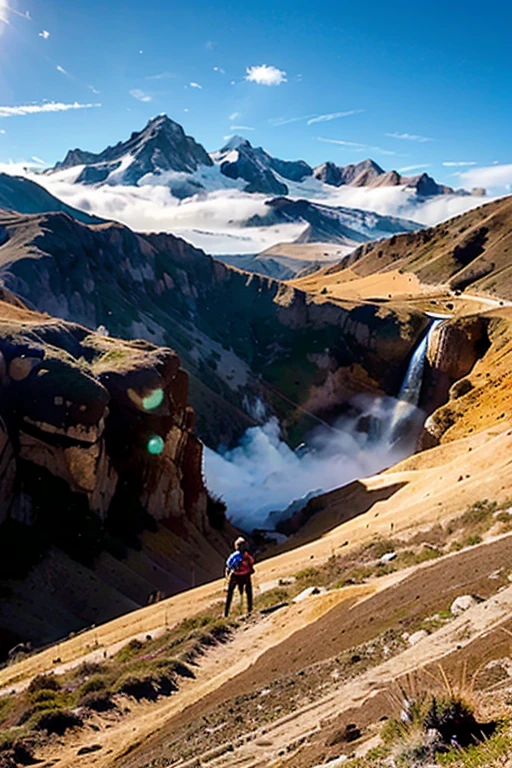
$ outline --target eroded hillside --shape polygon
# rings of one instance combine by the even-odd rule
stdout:
[[[394,236],[383,242],[364,244],[337,265],[326,269],[324,275],[336,275],[341,282],[394,272],[415,276],[420,283],[432,287],[444,287],[454,291],[468,291],[482,292],[506,300],[512,299],[512,197],[506,197],[479,207],[439,225],[416,233]]]

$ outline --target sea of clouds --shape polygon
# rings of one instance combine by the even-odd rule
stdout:
[[[171,194],[169,187],[158,183],[158,177],[147,178],[140,186],[109,185],[89,186],[73,183],[79,172],[75,169],[55,174],[42,174],[35,159],[31,165],[25,163],[0,165],[0,171],[27,176],[64,202],[88,213],[122,222],[137,231],[161,231],[174,233],[212,254],[256,254],[280,242],[292,242],[305,230],[305,224],[293,223],[269,227],[247,227],[243,225],[250,217],[265,214],[265,202],[270,196],[245,193],[219,174],[218,183],[228,183],[228,189],[213,189],[216,182],[214,178],[200,179],[206,186],[205,191],[181,200]],[[314,179],[308,179],[302,184],[288,183],[291,198],[305,198],[322,204],[373,211],[385,215],[410,219],[424,225],[433,225],[482,204],[493,198],[450,195],[421,199],[404,187],[362,188],[330,188]]]

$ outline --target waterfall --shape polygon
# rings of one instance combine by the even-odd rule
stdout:
[[[429,340],[436,327],[442,322],[442,318],[438,318],[433,320],[428,330],[416,348],[412,357],[398,396],[398,400],[416,406],[418,405],[421,391],[425,361]]]
[[[392,417],[389,424],[388,439],[391,446],[416,429],[419,416],[418,404],[420,399],[426,355],[430,338],[434,330],[445,319],[437,317],[433,321],[417,346],[412,356],[398,396]]]

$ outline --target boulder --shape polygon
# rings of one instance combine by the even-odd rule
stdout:
[[[450,611],[452,615],[456,617],[478,604],[479,600],[471,595],[461,595],[455,599],[452,603],[450,607]]]
[[[407,639],[410,645],[414,645],[418,643],[422,640],[429,636],[427,630],[418,630],[410,635]]]

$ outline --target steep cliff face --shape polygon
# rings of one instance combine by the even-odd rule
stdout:
[[[417,310],[394,309],[366,303],[324,301],[277,281],[243,272],[218,262],[178,238],[165,234],[139,235],[118,224],[84,226],[59,213],[29,217],[3,213],[0,218],[4,244],[0,248],[0,268],[8,286],[40,310],[95,328],[103,325],[111,334],[126,338],[144,338],[176,349],[190,377],[191,403],[198,412],[200,435],[214,445],[231,439],[253,423],[248,405],[259,397],[282,418],[293,420],[315,391],[327,385],[331,393],[328,408],[336,408],[359,389],[359,382],[365,379],[367,388],[394,394],[399,387],[408,356],[428,322]],[[361,374],[354,381],[352,373],[356,365]],[[326,401],[318,397],[319,408],[323,410]]]
[[[209,497],[202,478],[202,445],[194,432],[195,416],[188,403],[188,378],[175,351],[142,341],[123,341],[98,335],[83,327],[29,311],[3,290],[0,305],[0,585],[13,578],[24,579],[32,568],[41,568],[57,551],[95,571],[97,558],[110,557],[109,576],[89,577],[110,583],[117,572],[117,601],[107,598],[100,615],[105,619],[127,609],[126,598],[130,597],[131,607],[143,603],[156,588],[171,592],[191,584],[190,567],[205,550],[210,555],[194,576],[195,583],[219,575],[231,530]],[[22,636],[19,617],[7,598],[0,611],[0,635],[6,627]],[[124,584],[118,573],[127,567],[121,562],[139,557],[138,571],[146,561],[146,576],[125,574]],[[77,594],[72,623],[62,620],[57,631],[69,631],[85,620]],[[153,543],[150,553],[138,556],[135,551],[146,549],[144,530],[160,533],[160,545]],[[154,555],[168,536],[177,536],[181,546]],[[17,594],[22,587],[19,581],[10,585],[6,595]],[[49,639],[41,628],[31,639]],[[156,563],[153,576],[148,565],[153,559]]]
[[[15,307],[9,306],[10,319],[1,321],[0,347],[2,463],[6,466],[7,483],[3,480],[4,500],[0,517],[31,523],[42,501],[38,485],[47,474],[64,481],[72,493],[83,497],[83,507],[105,521],[117,496],[130,490],[131,500],[158,521],[187,516],[204,533],[208,531],[207,496],[200,471],[201,445],[193,432],[196,417],[188,404],[188,379],[175,352],[143,341],[129,342],[103,337],[84,328],[31,313],[30,322],[18,320]],[[30,464],[29,480],[18,468]],[[12,493],[4,493],[9,485]]]
[[[432,336],[427,355],[424,388],[424,405],[431,414],[426,422],[420,442],[420,448],[427,448],[464,437],[497,424],[501,426],[509,420],[512,412],[512,308],[503,308],[476,315],[453,319],[442,324]]]

